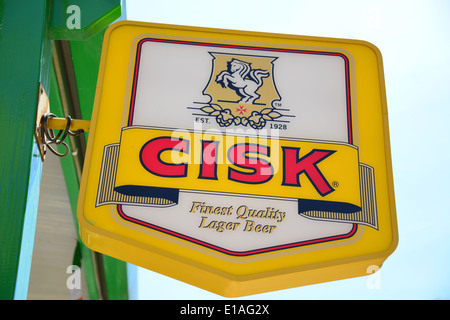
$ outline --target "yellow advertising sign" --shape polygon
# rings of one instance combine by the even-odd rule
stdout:
[[[78,207],[81,238],[92,249],[164,274],[225,296],[240,296],[368,274],[368,268],[382,263],[396,247],[397,233],[381,55],[373,45],[360,41],[293,36],[175,26],[124,21],[112,25],[105,35],[98,86]]]

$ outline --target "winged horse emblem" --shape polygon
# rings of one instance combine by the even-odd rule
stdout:
[[[227,127],[233,125],[249,126],[255,129],[263,129],[268,121],[273,121],[284,115],[276,110],[273,103],[276,101],[281,105],[281,99],[275,86],[273,74],[273,62],[278,58],[276,57],[223,53],[215,52],[209,52],[213,58],[212,69],[208,83],[202,94],[209,96],[209,100],[200,110],[211,117],[215,117],[217,123],[222,127]]]
[[[223,88],[230,88],[236,91],[236,93],[242,98],[237,102],[242,103],[248,103],[253,104],[255,100],[261,96],[255,92],[263,85],[263,78],[269,77],[269,72],[260,69],[252,70],[250,63],[233,58],[232,60],[227,63],[228,67],[227,70],[222,71],[216,78],[216,82],[222,85]]]

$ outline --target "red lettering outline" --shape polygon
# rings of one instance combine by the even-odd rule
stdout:
[[[189,141],[182,139],[171,137],[159,137],[148,141],[140,150],[139,158],[142,165],[146,170],[155,175],[163,177],[187,177],[188,163],[183,163],[177,164],[171,163],[167,163],[161,160],[161,156],[162,152],[172,150],[178,151],[189,154]]]
[[[317,165],[320,162],[327,158],[337,151],[314,149],[306,155],[299,159],[299,154],[300,148],[290,147],[282,147],[283,153],[283,178],[282,185],[301,187],[299,179],[300,174],[304,173],[309,179],[319,194],[324,196],[334,191],[334,190],[323,175]]]

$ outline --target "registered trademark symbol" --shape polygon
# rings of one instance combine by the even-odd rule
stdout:
[[[332,184],[332,186],[336,188],[337,187],[339,187],[339,182],[335,181],[333,181]]]

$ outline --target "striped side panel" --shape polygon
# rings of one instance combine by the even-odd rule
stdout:
[[[175,203],[167,199],[155,197],[136,196],[126,195],[116,192],[114,188],[115,187],[116,171],[119,155],[119,144],[105,146],[99,183],[96,206],[99,206],[107,204],[123,204],[144,205],[167,206],[172,205]]]

